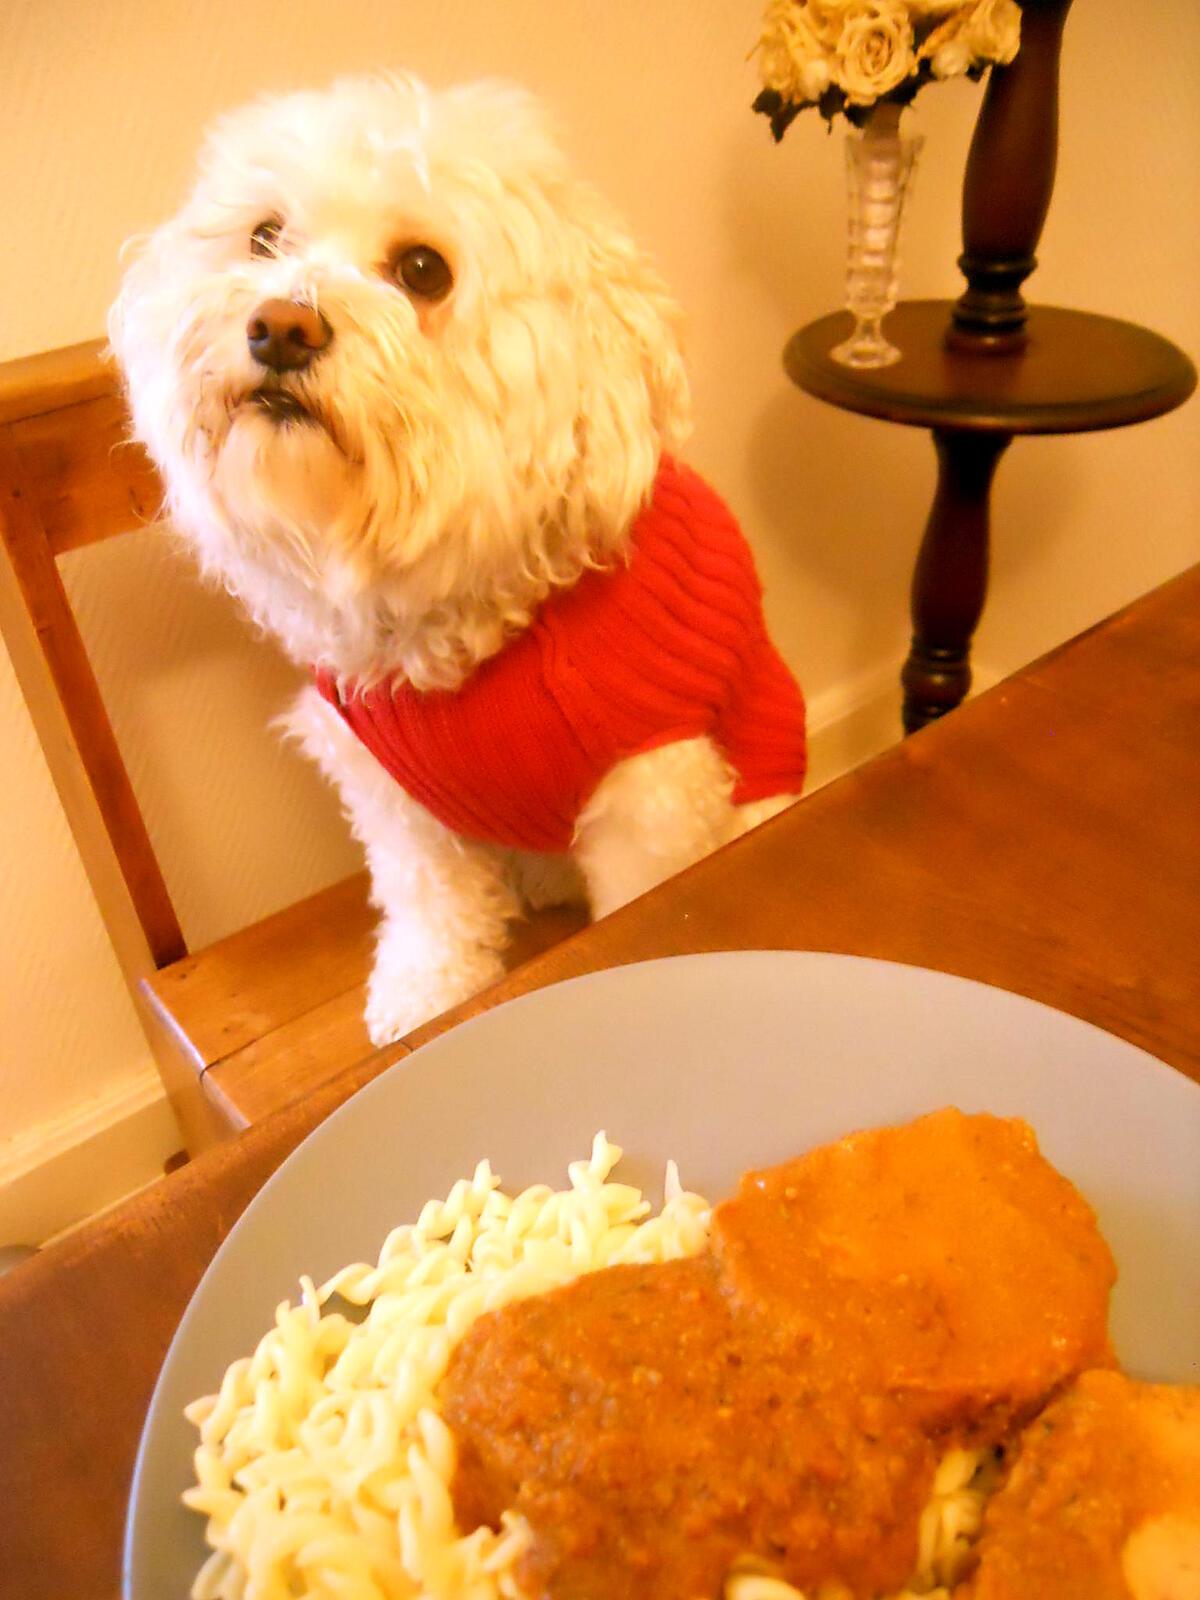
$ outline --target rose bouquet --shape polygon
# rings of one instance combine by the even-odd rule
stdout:
[[[768,0],[757,50],[763,88],[753,107],[768,117],[777,141],[800,111],[814,105],[829,122],[840,112],[860,127],[877,104],[906,105],[926,82],[963,75],[978,77],[989,65],[1011,63],[1019,48],[1021,15],[1017,0]]]

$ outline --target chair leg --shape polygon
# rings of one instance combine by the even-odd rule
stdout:
[[[912,647],[901,674],[904,731],[909,734],[956,707],[968,693],[971,680],[969,656],[972,637],[983,610],[988,583],[990,486],[997,463],[1012,435],[937,429],[933,433],[938,462],[937,486],[914,573],[911,595]]]

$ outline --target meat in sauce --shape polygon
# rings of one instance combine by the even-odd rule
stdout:
[[[1028,1416],[1050,1391],[1086,1366],[1108,1364],[1107,1300],[1116,1269],[1087,1202],[1039,1153],[1033,1131],[1024,1122],[944,1111],[901,1127],[859,1133],[768,1171],[746,1175],[736,1195],[715,1211],[713,1238],[725,1280],[733,1296],[808,1326],[818,1347],[809,1358],[863,1390],[903,1396],[923,1425],[962,1426]]]
[[[1013,1474],[987,1507],[978,1570],[968,1592],[973,1600],[1028,1600],[1028,1596],[1052,1596],[1054,1600],[1183,1600],[1200,1598],[1200,1389],[1140,1384],[1110,1370],[1086,1373],[1025,1429]]]
[[[665,1265],[612,1267],[479,1319],[457,1350],[443,1384],[442,1405],[460,1450],[453,1495],[460,1526],[493,1525],[510,1506],[526,1516],[535,1537],[519,1574],[532,1594],[552,1600],[713,1600],[737,1557],[755,1555],[800,1588],[836,1577],[858,1596],[901,1587],[915,1565],[917,1520],[941,1453],[955,1443],[990,1444],[1033,1414],[1051,1391],[1083,1369],[1111,1361],[1105,1322],[1114,1266],[1085,1201],[1040,1156],[1031,1130],[1021,1122],[943,1111],[905,1126],[863,1133],[743,1180],[735,1196],[715,1210],[711,1248],[701,1257]]]

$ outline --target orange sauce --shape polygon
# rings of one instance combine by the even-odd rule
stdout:
[[[1112,1371],[1086,1372],[1070,1390],[1055,1400],[1026,1428],[1013,1474],[987,1507],[979,1568],[970,1592],[974,1600],[1021,1600],[1050,1593],[1059,1600],[1178,1600],[1200,1593],[1200,1388],[1140,1384]]]
[[[690,1261],[606,1269],[481,1318],[458,1347],[443,1385],[442,1404],[460,1450],[453,1495],[460,1526],[493,1525],[510,1506],[527,1517],[535,1538],[519,1575],[532,1594],[552,1600],[715,1600],[736,1557],[754,1555],[800,1588],[836,1577],[858,1596],[901,1587],[916,1565],[916,1523],[940,1455],[952,1444],[997,1442],[1078,1371],[1111,1361],[1105,1325],[1114,1266],[1085,1201],[1043,1159],[1026,1124],[946,1110],[902,1127],[863,1133],[743,1180],[736,1194],[715,1210],[710,1251]]]

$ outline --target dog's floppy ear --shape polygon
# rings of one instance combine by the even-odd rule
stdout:
[[[577,235],[572,242],[581,280],[576,286],[582,313],[578,319],[580,394],[578,441],[588,498],[612,519],[614,533],[620,534],[649,492],[661,453],[676,452],[691,430],[690,390],[679,339],[682,316],[655,267],[601,198],[586,185],[572,183],[569,203],[561,214],[563,226]]]
[[[571,540],[596,552],[622,545],[631,522],[651,492],[660,456],[677,450],[690,430],[690,390],[678,341],[680,315],[657,271],[604,197],[572,172],[543,108],[526,90],[489,80],[440,93],[431,100],[427,135],[434,186],[448,182],[483,249],[488,249],[487,277],[505,288],[487,308],[487,380],[477,395],[486,410],[498,377],[504,398],[496,436],[503,449],[503,479],[523,474],[533,498],[545,500],[549,519],[571,521]]]

